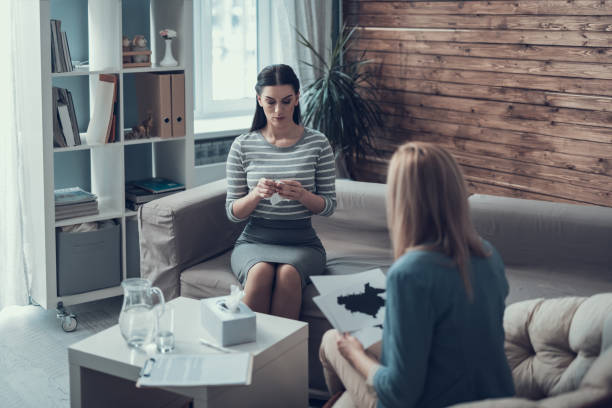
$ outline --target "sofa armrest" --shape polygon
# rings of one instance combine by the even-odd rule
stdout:
[[[148,279],[162,290],[167,301],[180,295],[180,274],[184,269],[225,252],[232,247],[244,227],[244,223],[234,223],[228,220],[225,212],[226,180],[220,180],[155,200],[142,206],[138,212],[140,245],[140,260],[141,276]]]

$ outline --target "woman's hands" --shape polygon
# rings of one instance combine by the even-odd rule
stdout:
[[[342,356],[354,365],[354,360],[358,355],[363,354],[365,355],[365,351],[361,343],[353,336],[347,333],[339,333],[337,340],[336,340],[338,349]]]
[[[254,194],[261,198],[268,198],[273,195],[277,191],[276,182],[273,180],[264,178],[260,178],[256,186],[252,190]]]
[[[278,193],[281,197],[285,199],[298,201],[315,214],[320,213],[325,207],[325,202],[323,198],[306,190],[299,181],[287,179],[275,181],[271,179],[261,178],[256,185],[250,192],[248,196],[248,200],[251,204],[248,205],[244,212],[234,209],[236,217],[238,212],[247,216],[250,214],[261,199],[269,199],[274,193]]]
[[[366,379],[376,371],[379,366],[379,362],[366,353],[363,346],[357,338],[347,333],[339,333],[336,341],[338,349],[341,355]]]
[[[303,198],[307,191],[304,188],[299,181],[293,180],[280,180],[275,183],[276,190],[282,198],[299,201],[302,202]]]
[[[268,198],[277,192],[283,198],[292,200],[301,201],[307,191],[302,186],[300,182],[293,180],[283,180],[275,181],[271,179],[260,178],[257,184],[253,189],[254,194],[261,198]]]

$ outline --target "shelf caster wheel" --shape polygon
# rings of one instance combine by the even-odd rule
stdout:
[[[57,314],[56,315],[60,322],[62,329],[66,332],[71,332],[75,331],[78,325],[77,319],[75,315],[66,311],[63,306],[62,302],[59,302],[56,310]]]
[[[67,315],[62,318],[61,326],[64,331],[67,332],[71,332],[76,330],[78,323],[76,316],[72,315]]]

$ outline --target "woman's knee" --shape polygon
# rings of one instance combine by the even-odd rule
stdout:
[[[295,267],[289,264],[282,264],[277,268],[276,275],[276,287],[281,286],[285,288],[298,290],[301,289],[301,277],[299,273]]]
[[[272,285],[275,277],[275,272],[274,265],[264,262],[259,262],[250,268],[247,277],[247,281],[249,284],[264,285]]]
[[[331,329],[326,331],[323,336],[321,340],[321,344],[319,350],[319,355],[320,361],[324,364],[328,364],[328,357],[331,353],[336,352],[337,348],[337,339],[339,334],[336,329]]]

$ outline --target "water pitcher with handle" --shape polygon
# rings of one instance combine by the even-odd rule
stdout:
[[[121,333],[130,347],[141,347],[146,344],[153,342],[157,329],[157,324],[159,316],[164,313],[165,303],[163,294],[158,287],[152,287],[150,281],[146,279],[136,278],[130,278],[124,280],[121,284],[124,290],[124,295],[123,304],[119,318],[119,325]],[[153,295],[157,295],[159,299],[159,303],[155,306]]]

